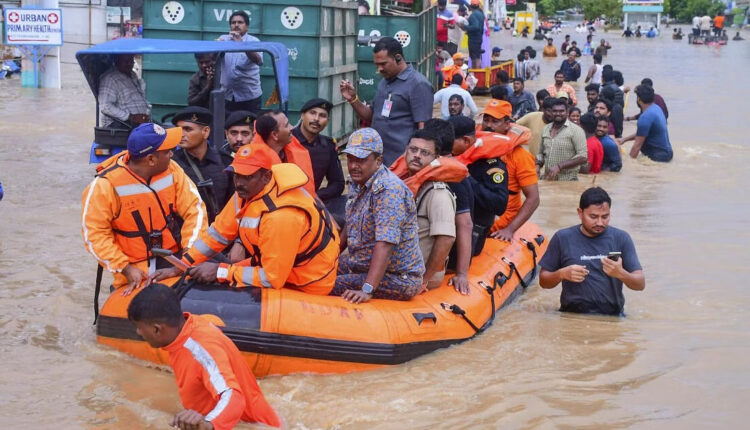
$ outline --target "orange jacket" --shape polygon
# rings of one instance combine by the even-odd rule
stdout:
[[[304,184],[304,187],[311,195],[316,196],[315,187],[314,176],[311,159],[308,150],[293,136],[291,136],[291,142],[284,147],[284,152],[286,156],[286,162],[294,164],[301,168],[308,178],[308,182]],[[259,134],[255,133],[250,145],[258,145],[260,144],[267,145]],[[275,151],[271,151],[274,155],[273,164],[283,163],[281,159]]]
[[[483,159],[500,158],[509,153],[517,146],[527,143],[530,137],[530,132],[527,128],[513,124],[507,135],[492,132],[478,131],[476,133],[477,139],[474,144],[463,153],[455,157],[458,161],[467,166],[479,160]]]
[[[85,248],[98,260],[99,264],[114,274],[113,286],[117,288],[127,283],[126,277],[120,273],[128,264],[132,264],[148,272],[148,259],[152,257],[147,244],[151,232],[161,232],[162,247],[174,252],[192,246],[201,231],[205,231],[207,224],[205,207],[194,184],[175,162],[171,162],[166,171],[153,177],[148,183],[127,167],[129,156],[125,152],[109,158],[97,166],[97,176],[85,189],[82,196],[82,232]],[[179,227],[180,218],[184,223]]]
[[[281,421],[264,397],[253,374],[235,344],[216,327],[202,317],[185,313],[186,321],[176,339],[163,349],[169,353],[169,360],[175,376],[181,401],[184,408],[197,411],[218,430],[234,428],[240,420],[250,422],[264,423],[270,426],[281,427]]]
[[[208,260],[239,237],[251,257],[237,264],[220,266],[227,271],[218,280],[230,282],[240,287],[249,286],[274,288],[291,287],[308,293],[324,295],[328,294],[334,286],[339,254],[339,237],[337,231],[321,203],[302,188],[307,178],[299,167],[290,163],[283,163],[272,166],[272,179],[261,192],[250,201],[243,202],[238,212],[236,208],[237,195],[231,199],[209,228],[186,253],[183,258],[187,262],[195,264]]]
[[[463,73],[460,66],[455,65],[451,65],[441,69],[444,79],[444,87],[449,87],[452,83],[452,79],[455,74],[460,74],[464,79],[460,87],[466,90],[468,89],[468,85],[465,78],[467,77]]]
[[[391,165],[390,170],[396,174],[405,183],[416,198],[418,191],[424,183],[429,181],[452,182],[460,182],[469,175],[467,167],[454,159],[455,158],[441,156],[437,158],[414,175],[410,177],[404,154]]]

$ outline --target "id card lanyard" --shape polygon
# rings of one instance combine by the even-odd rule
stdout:
[[[390,114],[392,107],[392,96],[389,92],[387,100],[384,101],[381,113],[381,116],[387,118],[391,115]]]

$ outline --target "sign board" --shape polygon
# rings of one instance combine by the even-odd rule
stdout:
[[[131,20],[131,8],[129,7],[107,6],[106,21],[107,24],[120,24],[121,14],[123,19],[123,24]]]
[[[5,8],[4,13],[6,33],[5,36],[5,44],[10,45],[35,45],[58,46],[62,45],[62,14],[60,8],[48,9],[12,8]]]

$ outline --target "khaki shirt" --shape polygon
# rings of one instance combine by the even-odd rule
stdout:
[[[456,209],[455,197],[446,184],[442,182],[426,182],[420,188],[416,196],[419,245],[426,265],[430,256],[436,236],[446,236],[455,237],[456,233],[455,221]],[[445,273],[445,269],[435,274],[429,281],[430,286],[441,284]]]

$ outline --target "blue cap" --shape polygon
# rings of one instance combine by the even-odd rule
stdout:
[[[137,159],[142,158],[154,152],[161,150],[166,150],[175,148],[180,142],[182,138],[182,127],[175,127],[165,130],[162,126],[152,123],[143,123],[132,130],[128,138],[127,145],[128,152],[132,158]]]
[[[343,152],[354,156],[361,159],[367,158],[372,153],[383,154],[383,145],[382,138],[374,128],[363,128],[353,132],[350,136],[347,146],[343,151]]]

